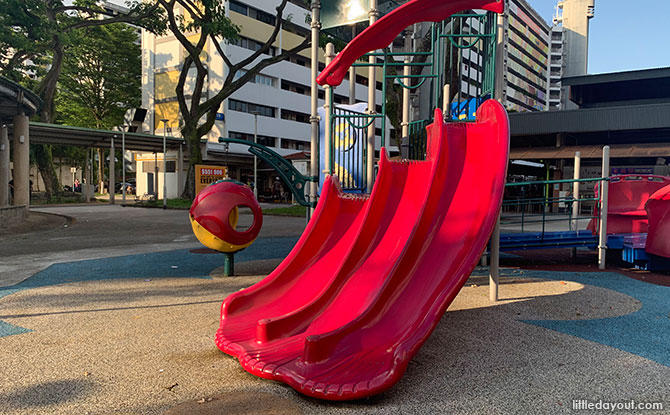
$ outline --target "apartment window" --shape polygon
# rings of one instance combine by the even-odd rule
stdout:
[[[311,35],[310,31],[307,29],[299,26],[294,23],[284,20],[282,23],[282,28],[287,31],[298,35],[302,37],[307,37]]]
[[[285,109],[281,109],[281,119],[305,123],[310,123],[310,115],[300,112]]]
[[[154,161],[143,161],[142,164],[142,173],[156,173],[156,165]],[[176,161],[169,161],[169,160],[165,162],[166,166],[167,173],[176,173]],[[163,162],[159,160],[158,165],[158,172],[161,173],[163,172]]]
[[[249,113],[258,112],[260,115],[273,118],[275,117],[276,108],[259,104],[250,103],[233,99],[228,99],[228,106],[230,110]]]
[[[303,151],[310,151],[311,143],[307,142],[290,139],[282,138],[281,141],[281,148],[285,149],[289,149]]]
[[[256,76],[249,81],[252,83],[260,84],[268,86],[276,87],[277,83],[277,78],[262,74],[256,74]],[[239,70],[235,75],[234,79],[237,80],[243,76],[248,72],[245,70]]]
[[[311,95],[311,87],[285,80],[281,80],[281,89],[284,90],[308,96]]]
[[[288,60],[293,63],[307,68],[311,68],[311,64],[309,60],[299,55],[295,55],[291,57]]]
[[[263,135],[257,135],[257,143],[258,143],[267,147],[276,147],[276,137],[272,137]],[[254,134],[238,132],[234,132],[230,131],[228,136],[231,138],[238,139],[253,142],[254,140]]]
[[[246,5],[237,1],[231,0],[230,3],[230,10],[247,16],[267,24],[274,26],[276,22],[276,17],[273,15]]]
[[[231,44],[247,49],[255,51],[259,50],[263,45],[263,43],[256,41],[252,39],[240,36],[233,40]],[[267,52],[270,56],[276,56],[277,50],[275,46],[270,46]]]

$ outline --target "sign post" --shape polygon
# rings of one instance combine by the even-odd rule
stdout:
[[[196,194],[197,194],[210,184],[223,179],[227,178],[227,167],[225,166],[199,165],[195,165],[195,176]]]

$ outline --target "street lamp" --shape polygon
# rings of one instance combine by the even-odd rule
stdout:
[[[166,172],[167,174],[166,165],[166,139],[167,127],[168,119],[161,119],[164,125],[163,132],[163,209],[167,209],[167,179]]]
[[[119,126],[122,132],[122,206],[125,206],[126,200],[126,193],[127,187],[126,180],[125,157],[125,135],[127,128],[128,130],[128,125],[123,125]]]
[[[254,195],[257,200],[258,196],[257,175],[257,157],[258,156],[254,155]],[[257,144],[257,137],[258,139],[257,130],[258,122],[257,122],[260,111],[256,110],[250,112],[254,117],[254,144]]]

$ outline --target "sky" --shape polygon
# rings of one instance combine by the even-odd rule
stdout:
[[[595,0],[595,16],[590,22],[588,72],[591,74],[663,67],[670,67],[670,0]],[[551,24],[557,0],[527,0],[535,10]]]
[[[663,67],[670,67],[670,0],[595,0],[595,16],[590,23],[588,72],[592,74]],[[527,0],[550,25],[555,12],[557,0]],[[124,0],[111,0],[114,2],[123,4]]]

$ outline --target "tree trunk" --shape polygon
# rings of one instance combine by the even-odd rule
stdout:
[[[202,163],[202,155],[200,145],[200,138],[197,133],[197,126],[192,127],[187,125],[183,127],[182,132],[183,137],[184,137],[189,157],[189,165],[184,188],[181,198],[192,200],[196,197],[195,176],[195,165]]]
[[[62,68],[63,56],[62,44],[59,37],[56,35],[53,40],[53,59],[49,70],[37,89],[38,94],[45,104],[39,116],[42,122],[53,123],[55,116],[54,106],[57,83]],[[45,184],[45,190],[48,200],[60,191],[60,184],[53,163],[52,148],[50,145],[34,144],[37,165]]]

